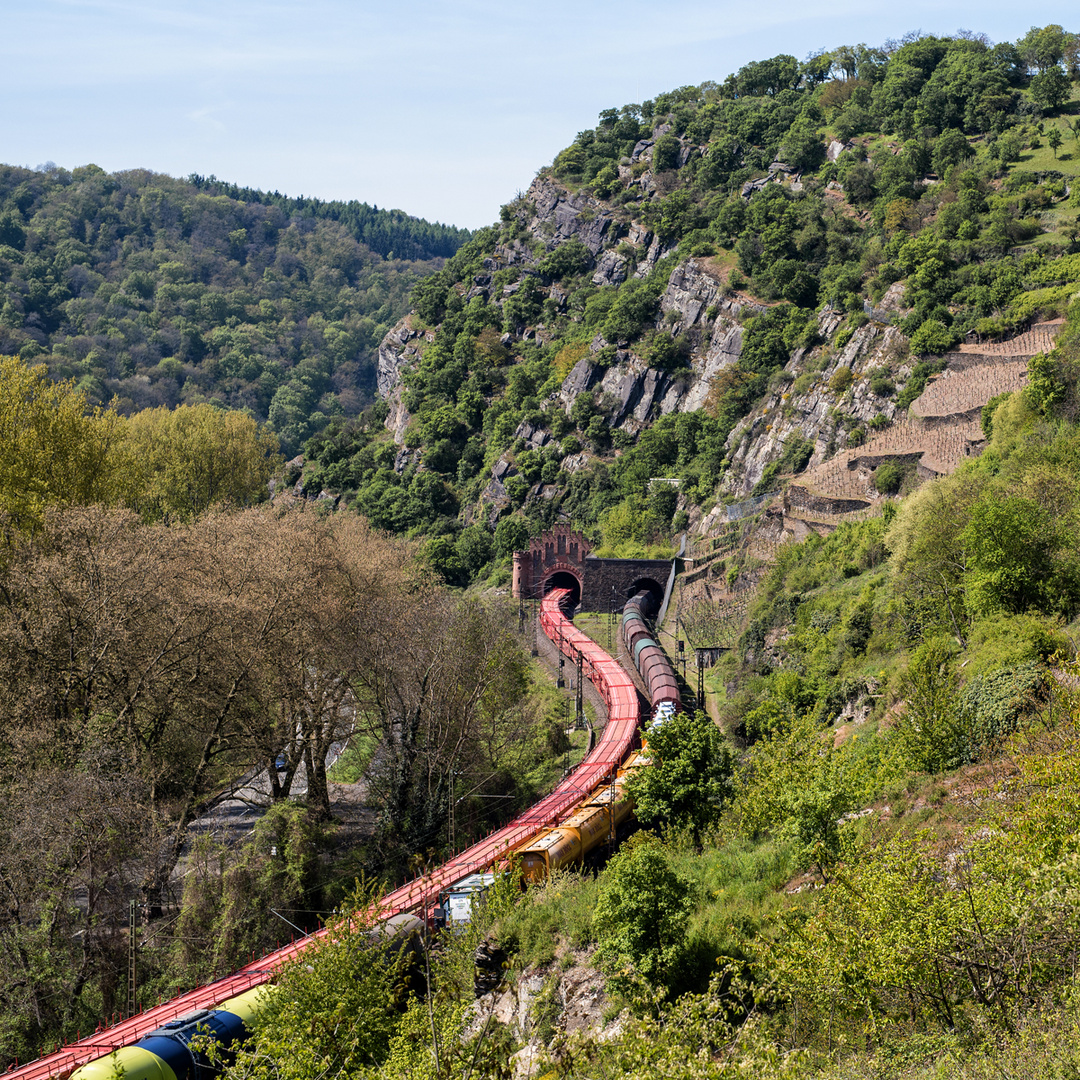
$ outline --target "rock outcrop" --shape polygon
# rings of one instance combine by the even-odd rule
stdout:
[[[937,424],[929,453],[918,447],[919,433],[896,406],[896,394],[913,370],[905,339],[894,322],[905,313],[903,283],[893,283],[877,303],[865,303],[862,326],[853,326],[849,312],[827,306],[818,315],[818,345],[793,351],[783,371],[773,376],[766,397],[731,431],[726,446],[728,465],[722,484],[727,495],[743,501],[784,462],[794,458],[806,472],[793,481],[789,505],[794,512],[848,513],[879,498],[872,477],[881,460],[911,460],[921,475],[937,475],[979,448],[978,413],[988,396],[982,389],[1014,389],[1023,382],[1026,351],[1049,345],[1056,327],[1038,327],[1014,347],[965,345],[950,359],[949,370],[912,408],[923,426]],[[633,436],[665,414],[706,409],[717,380],[740,360],[747,319],[768,309],[738,294],[727,281],[728,265],[706,257],[686,259],[673,271],[662,294],[651,331],[630,342],[606,342],[599,333],[544,406],[571,411],[579,395],[592,392],[608,427]],[[607,289],[647,275],[671,250],[652,229],[585,191],[570,191],[545,172],[510,209],[518,222],[497,245],[461,295],[499,304],[520,293],[530,279],[550,309],[570,311],[572,296],[543,277],[538,265],[545,253],[574,238],[587,249],[592,285]],[[386,425],[401,446],[410,418],[403,401],[402,372],[417,361],[427,338],[406,319],[389,333],[378,350],[378,394],[390,403]],[[505,482],[516,474],[512,449],[496,462],[480,499],[497,513],[511,505]],[[669,333],[685,359],[667,370],[649,366],[640,343]],[[533,419],[514,432],[517,449],[558,453],[556,438]],[[631,158],[644,183],[655,142],[662,130],[636,144]],[[517,340],[551,340],[542,320],[501,338],[511,350]],[[790,182],[798,175],[791,166],[776,160],[759,183]],[[571,473],[591,464],[585,451],[563,458],[560,467]],[[497,286],[498,272],[517,267],[517,278]],[[399,455],[402,468],[416,457],[403,449]],[[828,148],[833,159],[848,147],[837,143]],[[536,483],[533,495],[550,495],[549,488]],[[961,379],[963,368],[979,369]]]

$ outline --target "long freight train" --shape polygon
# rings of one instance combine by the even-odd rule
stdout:
[[[631,810],[623,790],[631,772],[648,761],[640,753],[627,760],[641,724],[637,690],[622,667],[566,617],[562,608],[570,600],[568,589],[550,591],[541,602],[540,626],[565,656],[577,662],[605,700],[609,719],[594,749],[549,795],[506,825],[426,875],[386,895],[381,908],[387,921],[427,920],[442,893],[465,879],[504,864],[519,855],[527,878],[577,860],[613,832]],[[243,1039],[269,983],[278,971],[326,933],[324,929],[260,959],[223,978],[91,1036],[7,1074],[10,1080],[45,1080],[78,1072],[71,1080],[104,1080],[103,1068],[112,1076],[118,1065],[129,1080],[202,1080],[207,1066],[187,1042],[199,1024],[217,1031],[224,1047]],[[654,662],[647,673],[638,665],[647,685],[663,696],[661,705],[678,700],[673,673],[668,687]],[[645,601],[636,596],[631,602],[643,624]],[[627,642],[626,616],[622,639]]]

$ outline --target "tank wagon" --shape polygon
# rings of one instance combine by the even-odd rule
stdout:
[[[114,1080],[119,1074],[129,1080],[210,1080],[217,1071],[202,1049],[191,1045],[196,1036],[210,1036],[225,1052],[226,1061],[231,1047],[241,1045],[249,1035],[249,1025],[270,992],[267,987],[259,987],[225,1001],[212,1010],[198,1009],[165,1023],[131,1045],[122,1047],[113,1054],[82,1066],[72,1075],[79,1080]]]
[[[586,855],[606,841],[615,837],[617,829],[631,815],[633,803],[626,793],[626,784],[633,772],[649,762],[647,757],[636,750],[620,769],[614,779],[592,793],[569,818],[516,852],[520,859],[523,883],[541,880],[555,870],[581,863]]]

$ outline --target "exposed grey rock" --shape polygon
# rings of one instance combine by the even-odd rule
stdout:
[[[610,415],[611,427],[618,427],[640,401],[645,366],[638,362],[627,365],[620,364],[611,368],[606,372],[600,385],[605,394],[610,394],[612,399],[618,403]]]
[[[592,283],[597,286],[616,285],[625,281],[627,277],[627,261],[624,257],[613,250],[608,250],[602,254],[597,262],[596,270],[592,277]]]
[[[564,406],[568,409],[577,395],[590,389],[598,381],[600,369],[587,358],[583,357],[574,367],[567,376],[558,392],[557,396]]]
[[[531,234],[545,242],[550,248],[572,237],[579,239],[596,258],[612,235],[613,214],[597,199],[582,193],[570,193],[561,188],[548,176],[541,175],[534,180],[527,195],[536,212],[528,227]]]
[[[719,305],[724,298],[720,283],[702,272],[695,260],[691,260],[676,268],[661,299],[661,313],[666,316],[673,311],[678,314],[678,321],[672,329],[685,330],[696,325],[710,306]]]
[[[635,278],[645,278],[660,259],[669,254],[672,249],[664,244],[658,236],[654,236],[644,257],[640,259],[634,274]]]
[[[745,182],[742,187],[740,193],[743,199],[749,199],[752,194],[763,189],[768,183],[772,182],[772,176],[767,176],[762,178]]]
[[[812,385],[801,395],[791,393],[791,382],[779,388],[762,407],[735,428],[728,440],[732,464],[723,486],[733,494],[747,495],[760,479],[767,465],[782,455],[786,441],[796,435],[814,442],[814,452],[806,468],[813,468],[830,454],[830,438],[840,438],[829,413],[843,396],[843,411],[858,424],[866,424],[880,413],[891,421],[896,413],[895,399],[875,395],[866,374],[873,368],[886,365],[886,356],[901,334],[898,328],[869,323],[857,329],[845,347],[815,379]],[[849,367],[856,379],[842,396],[829,389],[829,379],[841,367]],[[836,312],[824,312],[819,324],[836,326]],[[794,356],[785,369],[795,375],[799,361]]]
[[[662,397],[662,393],[666,380],[664,374],[650,367],[643,374],[638,390],[638,400],[633,409],[633,418],[638,424],[643,425],[647,422]]]
[[[902,305],[906,289],[905,282],[899,281],[889,286],[886,292],[876,306],[872,305],[869,301],[864,301],[864,312],[872,318],[880,322],[889,322],[893,315],[902,314],[908,310]]]
[[[546,430],[535,427],[524,420],[515,432],[515,438],[522,438],[526,443],[527,449],[539,449],[553,442],[552,436]]]
[[[589,456],[585,451],[577,454],[565,457],[561,463],[561,468],[571,474],[589,467],[590,461]]]
[[[399,446],[403,444],[404,433],[411,419],[411,415],[405,407],[402,398],[402,388],[400,384],[395,386],[388,398],[390,408],[384,424],[387,429],[393,433],[394,440]]]
[[[410,449],[402,447],[396,456],[394,466],[395,471],[401,475],[409,465],[416,463],[420,460],[420,454],[418,450]]]
[[[834,139],[830,143],[827,149],[826,153],[828,161],[835,162],[842,152],[851,148],[851,144]]]
[[[407,320],[403,320],[389,332],[380,344],[377,356],[376,373],[377,395],[387,399],[401,380],[401,373],[415,361],[419,355],[418,340],[421,334],[407,325]]]

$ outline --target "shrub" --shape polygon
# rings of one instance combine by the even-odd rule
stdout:
[[[638,833],[628,841],[611,860],[601,880],[594,918],[600,961],[619,983],[634,969],[655,986],[669,986],[677,980],[687,955],[689,917],[693,904],[690,882],[670,868],[667,852],[656,838],[646,833]]]
[[[831,377],[828,384],[831,391],[838,394],[846,392],[850,388],[854,381],[854,377],[850,367],[838,367]]]
[[[911,337],[910,344],[912,352],[921,355],[939,355],[947,352],[955,346],[959,340],[959,334],[952,328],[946,326],[938,320],[931,318],[924,321]]]
[[[882,494],[894,494],[899,491],[905,476],[905,470],[902,464],[896,461],[888,461],[877,468],[874,475],[874,481],[877,491]]]
[[[870,383],[873,393],[878,396],[891,396],[895,391],[895,384],[889,376],[888,370],[884,368],[877,368],[869,373],[870,377]]]

